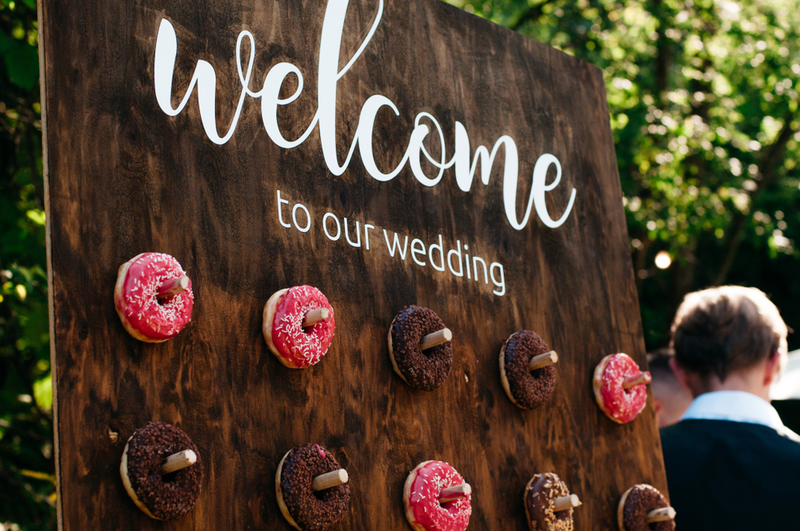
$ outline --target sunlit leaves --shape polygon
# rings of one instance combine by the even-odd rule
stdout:
[[[53,529],[54,525],[55,484],[53,478],[52,412],[52,386],[50,377],[47,296],[47,276],[45,270],[45,229],[41,153],[41,131],[38,80],[38,49],[35,0],[9,2],[0,0],[0,149],[0,523],[0,528],[35,530]]]
[[[764,260],[790,255],[794,261],[800,258],[795,242],[800,237],[799,190],[800,135],[791,135],[800,129],[797,86],[800,79],[800,10],[794,0],[662,0],[658,2],[598,0],[575,2],[563,0],[448,0],[485,17],[600,66],[604,72],[633,255],[644,306],[651,303],[662,307],[642,312],[649,341],[663,341],[674,306],[687,290],[726,280],[732,270],[744,277],[733,261],[741,244],[761,251]],[[668,271],[655,270],[653,260],[659,250],[667,250],[674,260]],[[792,212],[777,221],[775,211]]]

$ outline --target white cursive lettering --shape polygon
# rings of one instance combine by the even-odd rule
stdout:
[[[540,156],[534,166],[530,194],[522,220],[518,218],[516,208],[519,179],[519,154],[515,140],[506,134],[498,138],[491,150],[481,145],[476,148],[473,156],[467,131],[462,123],[455,121],[455,147],[452,159],[447,161],[444,132],[435,117],[424,111],[416,116],[404,156],[397,166],[387,173],[378,168],[373,151],[374,121],[381,108],[387,107],[398,117],[401,112],[390,99],[378,94],[370,96],[362,106],[355,134],[343,162],[339,161],[339,151],[336,141],[336,113],[337,84],[363,53],[376,32],[383,14],[384,0],[379,0],[375,19],[359,47],[342,69],[338,70],[345,18],[350,0],[328,0],[321,35],[317,82],[318,88],[317,111],[305,131],[295,140],[287,140],[281,131],[277,115],[278,107],[289,105],[298,99],[304,88],[304,75],[294,64],[283,62],[273,65],[265,77],[261,90],[255,91],[250,89],[255,53],[255,39],[249,31],[243,30],[239,35],[236,46],[236,60],[239,79],[242,89],[232,120],[224,137],[218,132],[216,118],[216,72],[208,61],[198,60],[187,90],[177,107],[172,106],[173,79],[177,52],[177,36],[171,23],[165,19],[161,20],[156,41],[154,75],[155,94],[158,105],[169,116],[176,116],[182,112],[196,87],[201,121],[207,137],[218,146],[227,143],[235,132],[246,96],[261,100],[261,112],[264,128],[272,142],[284,149],[295,148],[303,143],[318,126],[324,160],[329,171],[338,177],[346,171],[357,147],[366,172],[375,180],[385,182],[394,179],[407,165],[418,182],[427,187],[434,187],[440,182],[446,170],[453,166],[457,185],[464,192],[470,191],[478,165],[481,169],[481,183],[488,185],[497,154],[502,147],[505,154],[503,168],[503,202],[507,220],[514,229],[521,230],[526,226],[533,208],[544,225],[555,229],[565,223],[574,206],[576,190],[572,189],[567,207],[557,220],[552,219],[546,208],[545,194],[552,191],[559,185],[562,175],[561,164],[554,155],[546,153]],[[430,122],[438,137],[440,156],[435,159],[426,149],[425,142],[432,128],[422,120]],[[280,92],[287,78],[292,75],[297,78],[297,87],[290,96],[281,99]],[[426,175],[422,166],[423,157],[439,171],[432,177]],[[245,39],[249,42],[249,57],[245,68],[242,61],[242,46]],[[548,169],[555,166],[556,176],[550,184],[546,182]]]

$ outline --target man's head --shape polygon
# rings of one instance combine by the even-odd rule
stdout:
[[[787,328],[777,309],[759,289],[735,286],[722,286],[688,294],[677,311],[672,327],[676,374],[695,396],[704,392],[723,389],[734,389],[745,390],[763,397],[781,367],[785,365]]]
[[[659,429],[677,423],[692,401],[692,394],[683,387],[670,366],[674,353],[671,348],[662,348],[648,355],[648,366],[652,377],[651,388],[654,400],[654,408],[656,413]]]

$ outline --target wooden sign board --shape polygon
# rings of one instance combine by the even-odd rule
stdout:
[[[330,449],[351,475],[352,503],[341,529],[405,529],[401,489],[409,471],[422,460],[439,459],[453,464],[474,488],[471,530],[526,529],[521,493],[533,473],[555,471],[585,503],[575,512],[576,530],[614,529],[617,500],[628,487],[645,481],[666,492],[659,440],[651,407],[629,425],[616,425],[594,403],[591,385],[593,367],[607,354],[624,351],[645,367],[644,349],[601,70],[434,0],[385,3],[381,0],[83,1],[41,3],[53,345],[61,529],[289,529],[275,501],[274,476],[279,460],[290,447],[314,441]],[[126,496],[117,471],[123,446],[134,430],[154,419],[178,425],[193,438],[205,462],[203,489],[194,512],[168,525],[148,519]],[[163,344],[144,344],[126,334],[113,308],[112,293],[119,264],[146,250],[175,255],[192,278],[196,302],[192,322],[178,337]],[[273,291],[303,283],[321,288],[336,309],[337,329],[330,351],[318,365],[305,370],[288,370],[268,351],[261,332],[262,308]],[[393,317],[409,303],[433,308],[453,332],[454,364],[447,382],[436,392],[413,391],[392,370],[385,338]],[[557,390],[547,406],[530,412],[515,408],[501,388],[497,356],[506,337],[520,329],[534,330],[559,354]]]

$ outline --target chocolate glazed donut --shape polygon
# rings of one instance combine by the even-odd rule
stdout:
[[[393,320],[388,337],[390,357],[395,371],[408,384],[415,389],[431,391],[440,387],[448,377],[453,361],[452,347],[450,341],[421,352],[420,343],[424,336],[446,328],[444,323],[435,312],[427,308],[412,305],[404,308]]]
[[[499,358],[502,384],[512,402],[519,407],[525,409],[535,409],[546,403],[550,398],[555,388],[556,380],[556,372],[555,367],[551,365],[532,371],[529,368],[531,358],[549,351],[547,344],[533,331],[523,330],[515,333],[506,340],[501,350]]]
[[[349,482],[315,493],[312,489],[312,482],[315,477],[341,468],[334,456],[318,444],[308,444],[303,446],[295,447],[285,454],[278,467],[276,474],[276,488],[278,504],[284,517],[294,527],[302,531],[323,531],[329,529],[341,521],[349,507],[350,495]]]
[[[527,484],[524,495],[524,502],[527,519],[531,531],[572,531],[574,528],[572,508],[559,511],[554,510],[553,503],[557,498],[569,495],[569,491],[565,483],[554,473],[536,474]]]
[[[198,449],[186,433],[174,426],[160,422],[151,422],[145,426],[135,431],[128,441],[123,454],[120,471],[126,490],[137,506],[151,518],[163,520],[174,520],[189,512],[194,506],[200,492],[203,475],[203,468]],[[192,450],[197,456],[197,461],[191,466],[166,475],[162,475],[161,467],[166,457],[185,450]]]
[[[620,531],[675,531],[675,520],[669,520],[648,524],[646,520],[649,512],[658,509],[669,507],[668,501],[656,488],[646,484],[641,484],[633,487],[623,494],[618,507],[618,523]]]

